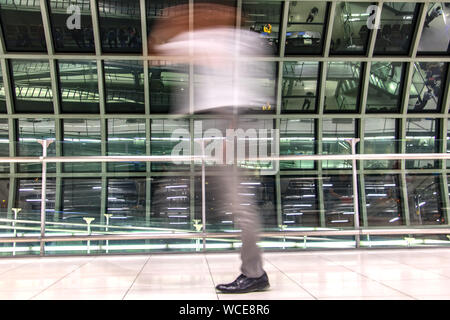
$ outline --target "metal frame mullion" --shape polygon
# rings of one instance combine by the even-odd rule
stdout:
[[[328,57],[329,55],[330,48],[332,36],[333,27],[335,16],[336,7],[336,3],[334,0],[331,4],[330,8],[328,11],[328,17],[326,17],[327,21],[326,22],[327,28],[324,46],[323,50],[324,56],[324,57]]]
[[[420,9],[419,9],[417,22],[415,26],[415,29],[413,33],[410,50],[409,55],[410,56],[414,58],[416,57],[421,37],[427,12],[427,10],[429,3],[427,2],[425,3],[421,3],[420,5]]]
[[[49,12],[46,0],[40,0],[40,8],[41,12],[44,31],[46,41],[47,51],[50,56],[53,56],[55,52],[52,38],[51,25],[50,19]]]
[[[369,41],[367,49],[367,57],[372,59],[374,51],[376,42],[377,34],[380,29],[372,29],[370,35]],[[380,16],[380,25],[381,23],[381,17],[384,1],[379,1],[377,5],[378,9],[377,14],[381,15]]]
[[[98,56],[100,56],[102,52],[101,43],[101,38],[99,20],[99,14],[97,8],[97,1],[95,0],[90,0],[90,4],[92,20],[93,33],[94,37],[95,53]]]
[[[285,53],[285,47],[286,37],[287,27],[289,15],[289,7],[290,1],[284,1],[283,5],[283,9],[282,20],[280,27],[280,32],[281,34],[279,38],[280,39],[279,54],[280,57],[284,57]]]

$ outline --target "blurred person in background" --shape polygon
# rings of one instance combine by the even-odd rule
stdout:
[[[189,24],[189,5],[179,5],[167,8],[163,16],[168,18],[161,19],[153,26],[149,38],[149,55],[164,56],[164,61],[176,56],[175,63],[186,63],[193,62],[196,74],[201,74],[204,80],[195,84],[194,113],[211,114],[217,115],[222,119],[226,118],[230,120],[230,129],[237,128],[238,117],[236,108],[262,107],[268,104],[274,104],[273,95],[255,79],[272,79],[274,71],[270,63],[255,63],[248,59],[243,61],[240,57],[252,57],[270,54],[267,44],[258,32],[236,28],[236,8],[224,5],[205,3],[194,4],[194,27],[192,31],[185,29]],[[245,192],[245,185],[234,160],[233,164],[224,164],[225,174],[221,175],[217,182],[223,201],[222,206],[228,206],[227,211],[232,211],[241,232],[242,247],[241,252],[241,274],[231,283],[217,285],[216,289],[225,293],[241,293],[265,290],[269,288],[269,279],[263,268],[262,253],[257,244],[261,223],[256,200],[256,195],[250,196]],[[189,114],[189,101],[177,99],[171,107],[175,113]]]

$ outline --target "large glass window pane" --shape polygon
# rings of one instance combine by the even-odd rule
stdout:
[[[336,119],[323,119],[323,154],[351,154],[351,145],[345,140],[357,137],[356,136],[356,128],[354,119],[334,118]],[[352,160],[326,160],[322,162],[322,168],[327,169],[331,169],[352,168]]]
[[[12,75],[14,102],[15,113],[54,113],[52,98],[53,98],[50,76],[49,62],[46,60],[10,60],[10,63]]]
[[[6,102],[5,91],[4,87],[2,71],[1,66],[0,68],[0,113],[7,113]]]
[[[317,180],[315,177],[299,176],[280,176],[282,209],[282,223],[288,227],[316,227],[320,226],[320,218],[317,195]]]
[[[450,34],[449,30],[450,26],[450,2],[432,2],[428,4],[425,22],[423,27],[418,49],[418,54],[439,54],[450,53]]]
[[[141,61],[108,60],[104,62],[105,79],[106,101],[106,112],[111,113],[145,113],[143,69]]]
[[[20,1],[2,0],[0,3],[0,14],[2,26],[3,36],[5,40],[6,49],[9,51],[25,51],[42,52],[46,51],[46,43],[40,8],[40,1]]]
[[[313,119],[296,119],[288,120],[282,119],[280,123],[280,155],[312,155],[316,153],[315,126],[316,121]],[[284,170],[291,169],[315,169],[315,162],[311,160],[289,160],[289,161],[280,161],[280,169]]]
[[[150,97],[150,105],[151,113],[189,113],[189,75],[188,66],[184,65],[179,65],[166,61],[159,61],[149,64]]]
[[[63,156],[101,156],[101,139],[100,120],[72,119],[63,119],[63,141],[62,150]],[[101,168],[100,163],[92,163],[63,163],[63,170],[69,172],[98,172]]]
[[[79,0],[75,2],[56,0],[47,0],[49,4],[49,11],[51,23],[54,48],[56,52],[81,52],[94,53],[95,51],[90,4],[90,0]]]
[[[401,54],[405,55],[409,53],[415,22],[416,24],[419,4],[414,2],[385,2],[381,11],[380,28],[377,33],[377,37],[375,45],[374,54],[377,55]]]
[[[146,155],[146,134],[145,119],[108,119],[107,122],[108,131],[107,142],[107,153],[111,156],[142,156]],[[108,163],[108,171],[145,171],[146,167],[146,162],[120,162],[118,163]]]
[[[398,112],[400,108],[405,68],[406,63],[396,62],[372,62],[370,70],[370,74],[368,94],[366,108],[366,112]]]
[[[288,22],[286,37],[285,52],[286,55],[293,55],[312,54],[319,55],[322,53],[324,36],[325,34],[325,26],[324,22],[327,15],[327,9],[328,7],[326,2],[307,2],[294,1],[290,2]]]
[[[187,15],[188,5],[189,0],[146,0],[147,31],[147,33],[149,36],[149,45],[151,46],[154,40],[153,37],[158,36],[152,32],[153,30],[153,26],[162,20],[169,19],[169,21],[173,19],[179,15]],[[182,30],[189,30],[189,19],[179,19],[177,22]]]
[[[9,148],[10,144],[9,135],[9,131],[8,120],[6,119],[0,119],[0,157],[9,157]],[[7,163],[1,163],[0,166],[0,172],[9,172],[9,164]]]
[[[397,175],[364,175],[365,187],[365,192],[367,220],[368,226],[372,227],[377,226],[393,226],[404,225],[403,215],[400,202],[400,190],[399,180]]]
[[[87,224],[82,218],[87,217],[95,218],[92,224],[99,224],[102,218],[101,215],[101,191],[102,187],[101,179],[81,178],[63,178],[62,181],[62,204],[61,202],[62,214],[59,218],[68,223],[78,223]]]
[[[142,53],[141,20],[139,0],[98,0],[99,20],[101,39],[102,51],[106,53],[113,53],[117,52],[122,53]]]
[[[370,33],[366,23],[370,13],[368,11],[368,6],[372,5],[371,3],[351,2],[337,2],[334,20],[330,51],[331,54],[365,54]]]
[[[42,182],[40,178],[35,179],[18,179],[16,193],[16,202],[14,207],[22,209],[19,214],[18,219],[23,220],[32,220],[37,222],[41,220],[41,205],[42,201],[41,197],[42,191]],[[48,222],[52,220],[55,213],[56,178],[47,178],[46,185],[46,215],[49,219]],[[35,233],[39,229],[38,225],[29,225],[35,227]]]
[[[282,100],[282,112],[287,113],[315,113],[317,109],[317,104],[319,93],[317,84],[319,78],[320,62],[284,62],[283,65]]]
[[[8,218],[8,209],[9,189],[9,179],[0,179],[0,216],[3,220],[4,219]],[[8,232],[8,230],[2,230],[1,233]]]
[[[425,62],[414,62],[414,68],[412,82],[410,89],[410,93],[408,105],[408,111],[411,112],[434,111],[432,112],[440,111],[444,90],[443,86],[446,82],[447,64],[437,62],[433,63]]]
[[[145,226],[146,218],[145,212],[146,198],[146,178],[118,178],[116,179],[108,179],[107,209],[107,213],[113,215],[109,217],[109,223],[114,225],[141,226]]]
[[[153,177],[151,184],[151,206],[150,221],[153,226],[175,229],[191,229],[191,225],[194,223],[190,213],[190,179],[187,177]]]
[[[328,62],[327,78],[325,90],[325,98],[324,107],[326,112],[356,112],[359,107],[359,102],[362,73],[362,64],[359,62]]]
[[[341,174],[337,175],[323,176],[323,183],[325,218],[326,227],[354,227],[353,187],[352,174]]]
[[[59,60],[58,65],[60,85],[59,85],[61,100],[61,108],[63,113],[99,113],[99,107],[98,82],[97,68],[97,64],[95,60]]]
[[[407,119],[406,128],[406,153],[435,153],[439,152],[438,133],[438,120],[430,119]],[[406,160],[406,166],[408,169],[417,168],[433,168],[437,166],[438,160],[426,160],[420,159],[418,160]]]
[[[259,33],[262,38],[266,39],[269,46],[274,54],[277,54],[279,49],[280,26],[283,2],[250,1],[244,1],[242,4],[242,25],[244,29],[253,31]]]
[[[406,179],[408,198],[408,203],[410,222],[411,225],[440,225],[446,223],[444,210],[440,192],[441,189],[440,184],[440,179],[438,175],[431,175],[407,174]]]
[[[191,155],[190,148],[190,138],[189,121],[186,119],[175,120],[163,119],[153,119],[151,122],[151,155],[158,156],[170,156],[172,153],[175,146],[180,145],[180,153],[175,155],[186,155]],[[153,162],[151,167],[153,171],[184,170],[189,170],[190,166],[188,161],[187,163],[176,164],[172,162]],[[177,130],[177,132],[173,131]]]
[[[398,137],[398,120],[390,118],[368,118],[365,120],[364,135],[364,154],[389,154],[398,153],[398,148],[399,144]],[[399,162],[395,160],[371,160],[363,162],[366,169],[395,169],[399,168]]]
[[[239,229],[239,225],[238,220],[240,217],[239,213],[233,212],[232,205],[229,201],[230,192],[224,192],[223,187],[224,184],[229,185],[230,176],[206,175],[206,187],[205,191],[206,195],[206,228],[208,232],[215,232],[219,231],[232,232]],[[243,176],[239,178],[240,183],[238,187],[241,201],[245,201],[246,197],[255,197],[254,204],[258,207],[257,211],[260,217],[262,230],[274,230],[277,226],[277,221],[275,199],[275,180],[273,176]],[[195,185],[195,191],[196,218],[201,220],[201,178],[197,177]]]
[[[50,119],[18,119],[16,123],[17,137],[18,141],[16,147],[17,156],[28,156],[37,157],[42,156],[43,152],[42,146],[37,140],[55,139],[55,121]],[[27,163],[29,164],[20,163],[18,166],[20,172],[42,172],[42,166],[38,163]],[[47,150],[47,156],[55,156],[56,152],[55,143],[51,143]],[[55,168],[55,163],[47,163],[47,170],[50,172],[54,172]]]

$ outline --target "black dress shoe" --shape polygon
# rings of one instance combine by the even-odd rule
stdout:
[[[267,290],[270,286],[267,274],[265,272],[261,277],[257,278],[249,278],[242,274],[234,281],[228,284],[220,284],[216,286],[216,289],[224,293],[244,293]]]

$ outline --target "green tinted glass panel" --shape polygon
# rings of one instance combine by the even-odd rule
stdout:
[[[290,55],[311,54],[318,55],[322,53],[325,34],[325,19],[327,15],[327,3],[293,1],[289,3],[289,13],[286,37],[285,54]]]
[[[284,62],[283,65],[282,100],[282,113],[312,113],[316,112],[319,92],[318,87],[319,70],[320,62]]]
[[[369,7],[371,3],[353,2],[337,2],[335,12],[330,50],[330,54],[344,54],[348,55],[355,54],[363,54],[366,52],[370,31],[367,26],[367,21],[371,12]]]
[[[357,137],[356,136],[356,128],[354,119],[334,118],[336,119],[323,119],[323,135],[322,139],[323,143],[323,154],[351,154],[351,145],[345,140]],[[352,160],[326,160],[322,162],[322,168],[327,169],[337,169],[352,168]]]
[[[62,148],[63,156],[101,156],[101,143],[100,120],[72,119],[63,119],[63,140]],[[100,171],[101,167],[100,163],[92,163],[63,163],[63,170],[69,172],[96,172]]]
[[[106,53],[142,53],[141,18],[139,0],[129,0],[125,1],[109,0],[100,0],[98,3],[99,21],[102,47],[102,51]]]
[[[450,26],[450,2],[432,2],[428,4],[425,21],[423,26],[422,33],[418,48],[418,54],[450,54],[450,34],[449,30]]]
[[[108,155],[113,156],[142,156],[146,155],[146,132],[145,119],[108,119],[107,122],[108,129],[107,144]],[[145,171],[146,167],[146,162],[120,162],[118,163],[108,163],[108,171]]]
[[[20,113],[54,113],[52,99],[53,97],[50,76],[49,62],[46,60],[25,60],[20,59],[16,60],[10,60],[13,86],[14,104],[15,112]]]
[[[89,0],[79,0],[75,2],[55,0],[47,0],[48,4],[54,48],[56,52],[79,52],[94,53],[95,51],[90,2]]]
[[[407,119],[406,126],[406,153],[437,153],[439,148],[438,133],[438,120],[428,119],[413,118],[411,119]],[[438,161],[418,159],[419,160],[406,160],[406,166],[408,169],[419,168],[435,168]]]
[[[46,46],[46,42],[43,25],[41,13],[40,1],[20,1],[2,0],[0,3],[0,14],[3,34],[5,41],[6,49],[9,51],[24,52],[22,51],[43,52],[47,51]]]
[[[414,69],[413,74],[408,104],[408,112],[436,112],[440,111],[444,90],[443,86],[446,82],[447,65],[449,64],[436,62],[433,63],[429,62],[415,62],[413,66]]]
[[[142,63],[141,61],[106,60],[104,63],[106,98],[106,112],[111,113],[145,113],[144,94],[144,77]]]
[[[62,112],[67,113],[99,113],[99,108],[98,77],[97,72],[97,64],[95,60],[59,60],[58,63],[60,87],[61,105]]]
[[[374,52],[375,55],[381,55],[400,54],[404,55],[408,54],[410,48],[418,11],[420,4],[413,2],[384,2],[381,12],[380,27],[377,33],[377,37]]]
[[[280,123],[280,155],[311,155],[315,154],[316,147],[315,130],[316,132],[315,125],[316,121],[313,119],[296,119],[288,120],[282,119]],[[280,162],[280,168],[285,170],[290,169],[314,169],[315,167],[314,161],[306,160],[291,160]]]
[[[402,93],[404,73],[406,64],[399,62],[372,62],[370,72],[369,85],[366,109],[367,112],[398,112],[400,109],[401,97]]]
[[[399,149],[398,132],[398,120],[389,118],[366,118],[364,126],[364,154],[388,154],[397,153]],[[364,167],[367,169],[399,169],[399,162],[394,160],[371,160],[369,161],[364,161]]]
[[[362,74],[362,64],[359,62],[328,62],[326,86],[325,87],[325,112],[355,112],[358,110]]]

